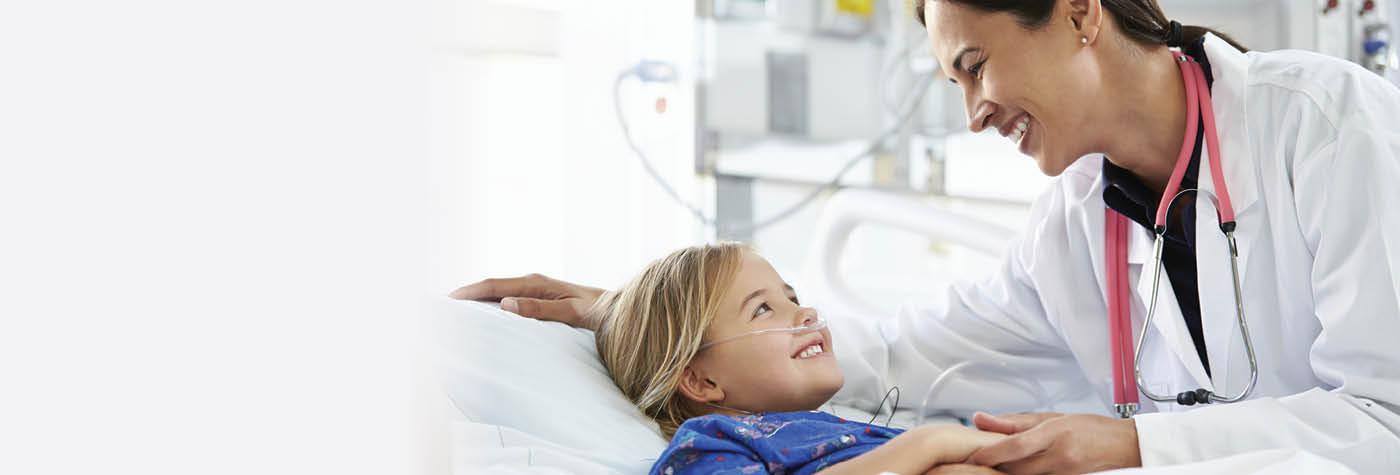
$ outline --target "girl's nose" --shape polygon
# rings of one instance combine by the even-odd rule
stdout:
[[[816,323],[819,319],[816,309],[809,307],[801,307],[798,313],[800,324],[800,326],[808,326]]]

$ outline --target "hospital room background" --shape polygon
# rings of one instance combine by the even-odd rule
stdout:
[[[934,67],[922,29],[910,18],[906,2],[744,0],[685,2],[550,2],[526,0],[462,0],[456,34],[436,57],[434,84],[444,94],[434,103],[437,161],[437,189],[446,191],[435,248],[444,255],[434,281],[445,288],[479,277],[538,273],[597,286],[616,286],[647,262],[677,247],[715,239],[749,241],[788,278],[798,279],[822,238],[818,223],[832,192],[802,202],[848,166],[840,188],[871,191],[973,216],[1006,228],[1019,229],[1029,202],[1047,182],[1031,162],[993,134],[966,134],[961,96],[954,85],[939,81],[916,91]],[[1162,0],[1163,8],[1184,22],[1219,27],[1256,50],[1302,47],[1373,64],[1380,73],[1397,79],[1394,51],[1367,45],[1391,37],[1385,2],[1365,2],[1380,12],[1358,15],[1364,2],[1270,0],[1213,1]],[[941,282],[985,267],[987,256],[943,245],[899,227],[857,225],[840,257],[841,274],[868,300],[888,309],[904,297],[922,293]],[[865,158],[860,152],[882,133],[885,141]],[[914,110],[905,121],[899,108],[908,105]]]
[[[749,0],[562,2],[523,0],[461,0],[456,31],[435,59],[435,173],[440,209],[435,210],[435,285],[446,290],[483,278],[538,274],[613,289],[651,260],[683,246],[725,239],[749,242],[817,309],[880,318],[905,302],[936,299],[942,286],[992,270],[1009,235],[1022,229],[1030,202],[1050,181],[994,131],[967,133],[960,90],[946,81],[929,81],[935,70],[923,29],[911,18],[909,2],[845,0]],[[1224,31],[1254,50],[1305,49],[1349,59],[1400,83],[1400,64],[1392,44],[1400,27],[1400,3],[1345,0],[1161,0],[1171,18]],[[469,450],[471,440],[494,447],[496,434],[473,439],[459,428],[452,446],[457,467],[516,463]]]
[[[649,261],[682,246],[725,240],[748,241],[820,311],[881,318],[905,301],[935,299],[942,285],[986,271],[1047,179],[999,137],[966,134],[960,92],[934,73],[924,33],[901,0],[255,0],[222,3],[179,0],[0,0],[0,473],[281,474],[476,474],[488,466],[509,474],[639,472],[666,445],[603,374],[588,333],[445,297],[454,288],[485,278],[537,273],[599,287],[617,287]],[[1303,48],[1341,57],[1399,81],[1400,0],[1161,0],[1174,19],[1223,29],[1254,49]],[[908,391],[898,408],[918,408],[921,388]]]

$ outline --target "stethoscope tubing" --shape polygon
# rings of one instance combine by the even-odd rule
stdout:
[[[1123,342],[1122,330],[1130,325],[1130,313],[1127,309],[1126,258],[1127,237],[1121,226],[1122,216],[1106,219],[1105,237],[1110,241],[1106,248],[1107,252],[1118,255],[1120,263],[1111,262],[1107,274],[1109,282],[1110,342],[1114,356],[1114,390],[1115,408],[1121,417],[1130,417],[1137,412],[1137,392],[1156,402],[1175,402],[1186,405],[1198,403],[1231,403],[1243,400],[1256,388],[1259,373],[1256,353],[1248,327],[1238,266],[1238,248],[1234,233],[1236,225],[1234,212],[1227,187],[1224,180],[1217,132],[1210,95],[1201,66],[1179,51],[1173,51],[1183,76],[1187,99],[1187,127],[1181,151],[1163,197],[1172,197],[1159,203],[1154,224],[1154,266],[1151,297],[1146,318],[1137,338],[1138,344],[1132,355],[1132,365],[1136,392],[1127,385],[1121,363],[1130,340]],[[1220,227],[1228,240],[1237,323],[1240,328],[1250,364],[1250,381],[1237,395],[1225,396],[1203,389],[1179,393],[1175,396],[1156,394],[1148,388],[1141,371],[1141,357],[1156,310],[1161,280],[1162,260],[1167,213],[1174,202],[1186,193],[1201,190],[1179,190],[1193,152],[1199,123],[1197,117],[1204,117],[1205,138],[1215,190]]]

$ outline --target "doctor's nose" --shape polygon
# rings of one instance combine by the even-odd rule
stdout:
[[[976,133],[980,132],[986,128],[999,109],[994,103],[983,101],[977,102],[971,102],[967,104],[968,117],[967,118],[969,131]]]

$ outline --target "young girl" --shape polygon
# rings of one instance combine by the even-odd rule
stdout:
[[[793,290],[762,257],[735,243],[685,248],[653,263],[620,290],[603,296],[590,314],[596,321],[597,348],[603,362],[618,387],[672,439],[651,470],[652,474],[707,473],[922,473],[939,464],[962,462],[975,450],[1004,436],[953,425],[923,426],[905,431],[846,420],[815,410],[840,389],[844,380],[834,357],[829,331],[814,309],[801,306]]]

